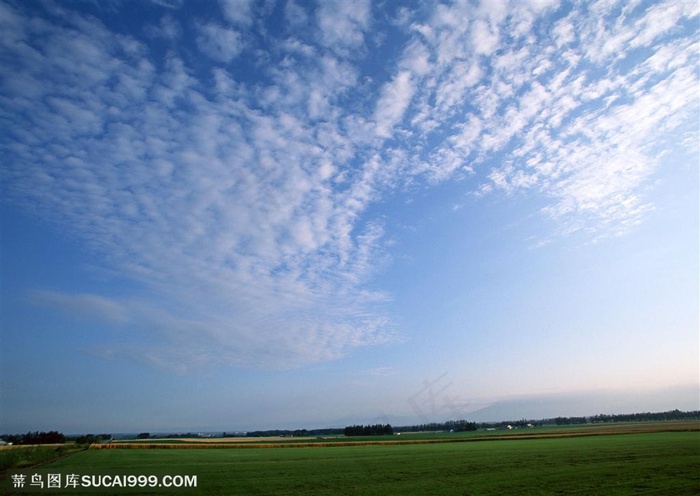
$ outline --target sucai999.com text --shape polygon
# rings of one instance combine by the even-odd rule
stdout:
[[[11,474],[12,487],[16,489],[29,488],[37,489],[96,488],[144,488],[148,487],[153,488],[157,487],[168,488],[188,488],[197,487],[197,475],[166,475],[162,476],[152,475],[91,475],[69,474],[40,474],[36,473],[31,475],[21,474]]]

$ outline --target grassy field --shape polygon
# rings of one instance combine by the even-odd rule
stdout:
[[[11,469],[17,468],[21,469],[34,467],[74,453],[81,449],[78,446],[69,444],[62,444],[60,445],[47,445],[23,447],[21,446],[5,446],[0,449],[0,476]]]
[[[562,436],[535,438],[514,437],[510,440],[486,440],[478,442],[453,442],[430,444],[363,444],[352,446],[317,447],[285,447],[261,449],[212,448],[208,449],[115,449],[83,451],[36,469],[15,471],[27,474],[45,474],[152,475],[197,475],[197,488],[114,488],[99,494],[210,495],[399,495],[616,494],[700,495],[700,431],[679,431],[630,433],[626,435]],[[64,494],[99,493],[93,489],[12,489],[11,479],[1,482],[2,494]]]

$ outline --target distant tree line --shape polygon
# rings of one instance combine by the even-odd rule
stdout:
[[[74,439],[77,444],[86,445],[95,444],[99,444],[103,442],[112,440],[112,434],[100,434],[96,435],[92,434],[87,434],[79,436]],[[73,438],[69,438],[70,441]]]
[[[465,420],[451,420],[440,423],[430,423],[399,427],[395,428],[397,432],[424,432],[447,431],[461,432],[477,430],[478,426],[475,422],[469,422]]]
[[[666,412],[625,414],[613,415],[600,414],[588,418],[590,423],[621,422],[658,421],[681,420],[689,420],[700,419],[700,411],[690,411],[684,412],[677,409]]]
[[[171,439],[192,438],[200,438],[205,439],[213,436],[209,435],[203,435],[200,433],[193,433],[189,432],[187,433],[175,433],[166,435],[162,435],[158,437]],[[225,431],[223,437],[227,437]]]
[[[303,430],[284,430],[276,429],[274,430],[264,430],[248,432],[246,434],[247,437],[291,437],[295,436],[299,437],[303,435],[307,435],[309,431]]]
[[[248,437],[308,437],[313,436],[336,435],[343,434],[343,429],[339,428],[327,428],[323,429],[316,429],[278,430],[268,430],[250,431],[242,435]],[[224,432],[223,437],[238,437],[242,434],[236,433],[228,434]]]
[[[584,424],[588,423],[588,417],[556,417],[553,422],[557,425],[569,425]]]
[[[394,431],[393,427],[389,424],[375,424],[373,425],[354,425],[345,427],[343,434],[346,436],[368,436],[389,435],[393,435]]]
[[[97,444],[112,440],[112,434],[84,434],[80,436],[67,436],[65,441],[73,441],[77,444]]]
[[[700,419],[700,411],[689,411],[685,412],[676,409],[671,411],[651,413],[650,412],[629,414],[600,414],[588,417],[558,417],[554,419],[554,423],[558,425],[565,425],[595,423],[625,422],[661,421],[684,420],[689,420]]]
[[[18,445],[47,444],[61,444],[66,442],[66,437],[61,433],[57,431],[42,432],[37,431],[19,435],[4,435],[0,437],[6,442]]]
[[[677,409],[665,412],[649,413],[619,414],[601,414],[593,416],[581,417],[562,417],[548,418],[536,420],[526,420],[477,423],[477,427],[481,429],[492,428],[505,428],[509,425],[513,427],[523,428],[531,426],[554,425],[574,425],[598,423],[613,422],[632,422],[655,421],[690,420],[696,420],[700,419],[700,411],[681,411]]]

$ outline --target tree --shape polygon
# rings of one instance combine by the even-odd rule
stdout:
[[[76,440],[76,444],[84,445],[97,444],[101,443],[102,442],[102,438],[101,436],[97,436],[93,434],[88,434],[78,437]]]
[[[394,432],[393,427],[389,424],[376,424],[374,425],[354,425],[345,427],[344,432],[344,436],[367,436],[388,435],[392,435]]]
[[[66,442],[65,436],[61,433],[57,431],[42,432],[36,431],[34,432],[29,432],[22,436],[16,436],[16,438],[11,441],[17,444],[29,445],[34,444],[62,444]]]
[[[137,437],[137,439],[149,439],[150,437],[150,433],[144,432],[145,433],[140,433]]]

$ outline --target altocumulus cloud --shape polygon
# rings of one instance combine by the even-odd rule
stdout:
[[[415,8],[394,6],[388,11],[368,2],[285,3],[284,10],[250,2],[221,2],[217,17],[177,14],[192,4],[172,2],[120,7],[157,13],[134,32],[120,31],[69,4],[0,4],[3,178],[9,202],[33,209],[101,254],[119,271],[146,288],[140,300],[84,294],[36,293],[33,297],[44,304],[83,308],[117,322],[141,325],[153,346],[130,342],[106,343],[96,351],[110,358],[126,357],[182,371],[202,363],[261,367],[289,367],[338,358],[354,348],[398,339],[381,306],[390,297],[368,285],[389,256],[383,234],[389,218],[369,215],[370,207],[389,191],[407,192],[413,184],[465,180],[465,189],[478,195],[520,191],[543,198],[542,214],[554,218],[561,233],[584,231],[595,237],[621,233],[637,223],[652,206],[643,191],[663,160],[663,150],[697,132],[697,2],[590,2],[575,5],[546,2],[427,3]],[[182,41],[163,49],[162,39]]]

